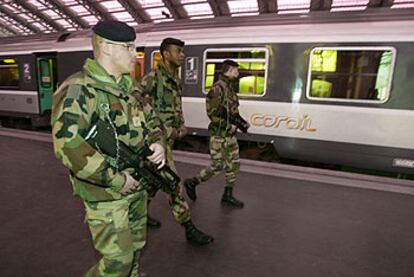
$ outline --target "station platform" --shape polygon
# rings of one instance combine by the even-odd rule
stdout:
[[[150,214],[162,222],[161,229],[149,229],[147,244],[140,258],[141,277],[303,277],[331,277],[335,276],[354,277],[405,277],[414,276],[414,199],[410,185],[396,191],[381,188],[386,185],[378,181],[379,187],[366,188],[367,179],[341,179],[343,183],[351,182],[350,186],[339,185],[333,177],[316,179],[309,177],[294,178],[302,174],[313,174],[299,169],[290,175],[265,174],[256,168],[250,170],[242,162],[242,169],[234,195],[245,202],[245,209],[234,209],[220,205],[224,179],[222,175],[198,187],[198,198],[196,202],[189,201],[193,220],[198,228],[215,237],[215,243],[206,247],[195,247],[187,244],[182,227],[174,221],[165,197],[160,191],[149,208]],[[54,158],[51,142],[0,136],[0,221],[0,276],[80,276],[100,258],[91,243],[89,231],[84,221],[84,212],[81,200],[73,197],[67,170]],[[177,168],[183,177],[191,177],[202,168],[201,163],[177,160]],[[199,155],[194,160],[204,158]]]

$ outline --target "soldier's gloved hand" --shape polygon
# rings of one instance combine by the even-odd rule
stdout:
[[[180,139],[187,135],[188,131],[186,127],[184,125],[182,126],[178,129],[178,139]]]
[[[235,133],[237,130],[237,126],[233,124],[231,124],[231,133]]]
[[[147,157],[153,163],[158,165],[158,169],[162,168],[165,164],[165,150],[163,146],[157,143],[154,143],[149,146],[149,147],[153,152],[153,154],[152,155]]]
[[[243,126],[246,128],[247,131],[250,127],[250,123],[247,122],[247,120]],[[243,131],[239,129],[238,128],[239,132],[243,132],[244,134],[244,131]]]
[[[134,179],[130,174],[129,172],[125,170],[126,171],[123,171],[124,176],[125,174],[126,180],[120,192],[123,194],[127,194],[138,188],[139,184],[139,182]]]

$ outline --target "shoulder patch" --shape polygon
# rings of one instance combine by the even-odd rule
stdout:
[[[80,97],[82,93],[82,85],[76,84],[72,84],[68,86],[67,97],[70,98],[74,99],[79,100]]]

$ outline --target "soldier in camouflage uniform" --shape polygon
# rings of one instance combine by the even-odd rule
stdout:
[[[239,102],[237,94],[233,89],[232,81],[236,80],[239,74],[238,69],[238,64],[231,60],[225,60],[222,65],[222,73],[217,81],[207,95],[206,100],[206,105],[207,113],[211,121],[208,127],[210,135],[210,153],[212,162],[210,167],[204,169],[195,177],[185,180],[184,185],[187,193],[190,199],[196,200],[196,187],[199,183],[204,182],[217,175],[224,169],[226,180],[225,190],[220,203],[243,209],[244,203],[236,199],[232,193],[236,180],[236,176],[239,171],[240,166],[239,155],[239,148],[236,136],[237,127],[230,122],[230,115],[239,115],[239,109],[238,111]]]
[[[90,145],[85,139],[90,128],[100,119],[110,123],[114,129],[116,139],[124,143],[131,149],[138,149],[148,142],[154,153],[147,159],[162,166],[165,162],[165,141],[160,121],[152,110],[152,106],[142,98],[142,94],[129,74],[132,68],[135,55],[135,30],[124,23],[113,21],[102,21],[95,26],[92,41],[95,59],[86,60],[82,71],[70,76],[54,93],[51,123],[55,155],[70,171],[70,179],[75,195],[81,197],[85,206],[86,218],[91,233],[94,246],[103,256],[101,260],[87,272],[85,276],[103,276],[107,277],[138,276],[138,257],[146,242],[147,194],[143,181],[133,179],[129,171],[118,171],[116,158],[104,154]]]
[[[174,140],[179,139],[186,135],[187,131],[185,126],[182,112],[181,93],[181,83],[178,75],[178,71],[184,59],[184,54],[183,50],[184,42],[180,40],[172,38],[167,38],[162,41],[160,51],[162,58],[157,67],[144,77],[141,82],[145,95],[152,99],[154,108],[164,127],[167,140],[167,146],[166,153],[168,165],[176,172],[176,168],[173,161],[172,152]],[[178,186],[175,194],[167,194],[168,201],[173,213],[174,219],[185,227],[187,241],[197,245],[204,245],[209,244],[214,241],[212,237],[200,231],[193,225],[190,215],[189,207],[182,194],[181,186]],[[159,227],[161,223],[150,217],[148,219],[150,227]],[[149,203],[158,191],[155,189],[148,189]]]

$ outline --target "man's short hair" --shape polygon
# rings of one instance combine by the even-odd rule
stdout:
[[[126,42],[135,41],[136,37],[136,34],[134,29],[125,23],[123,22],[111,20],[105,20],[97,23],[92,29],[95,34],[108,40],[118,42]]]
[[[233,60],[229,59],[227,59],[223,61],[223,65],[226,64],[233,67],[239,67],[239,64]]]
[[[165,38],[161,43],[160,48],[160,53],[163,57],[163,52],[168,49],[169,46],[172,45],[176,45],[180,47],[184,47],[185,43],[184,41],[174,38],[167,37],[169,38]]]
[[[227,59],[222,62],[222,72],[223,74],[227,72],[228,72],[228,70],[232,67],[237,67],[238,69],[239,65],[237,62],[233,61],[234,60]]]

